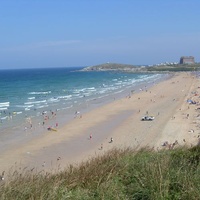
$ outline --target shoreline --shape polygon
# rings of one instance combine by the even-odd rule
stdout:
[[[129,96],[114,100],[99,107],[97,107],[83,114],[82,118],[77,118],[70,121],[56,132],[47,132],[50,134],[43,134],[17,149],[6,150],[0,159],[0,170],[4,170],[12,166],[26,166],[29,168],[35,167],[39,170],[46,170],[63,169],[69,164],[77,164],[90,157],[106,151],[114,147],[129,147],[138,148],[148,146],[157,150],[163,149],[162,143],[166,141],[170,144],[177,140],[180,145],[189,145],[197,143],[198,132],[195,127],[190,124],[194,121],[195,110],[193,106],[189,111],[189,119],[183,118],[183,113],[187,112],[188,104],[184,101],[191,96],[191,92],[197,89],[198,80],[187,73],[178,73],[169,78],[162,81],[143,91],[135,92]],[[155,116],[155,120],[151,122],[143,122],[139,119],[147,113]],[[187,132],[192,129],[196,129],[192,135]],[[111,136],[114,141],[110,143]],[[92,133],[92,139],[88,138]],[[184,123],[184,127],[179,125]],[[175,134],[178,130],[180,134]],[[171,119],[174,115],[175,119]]]
[[[42,135],[47,133],[47,127],[51,127],[58,130],[66,124],[72,121],[76,117],[80,117],[80,116],[106,104],[113,102],[114,100],[118,100],[127,96],[131,95],[131,91],[138,92],[140,88],[144,88],[147,83],[149,88],[154,84],[159,82],[165,79],[168,79],[170,75],[165,75],[167,76],[163,76],[156,78],[155,83],[152,79],[148,80],[142,81],[140,83],[119,91],[112,94],[108,94],[99,98],[94,98],[89,100],[83,100],[79,105],[75,105],[70,108],[61,110],[52,108],[50,110],[46,110],[47,114],[38,116],[35,115],[24,118],[18,125],[7,130],[6,129],[2,131],[3,135],[1,135],[1,142],[0,151],[3,152],[7,150],[14,145],[22,145]],[[51,110],[58,110],[54,112],[55,116],[51,115]],[[74,115],[77,110],[80,114],[78,115]],[[45,120],[44,121],[44,117],[48,117],[48,120]],[[27,119],[31,119],[31,123]],[[44,125],[41,124],[45,121]],[[60,126],[56,127],[56,125],[57,124]],[[31,128],[30,127],[31,124]]]

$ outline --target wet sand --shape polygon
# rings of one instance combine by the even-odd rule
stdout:
[[[20,146],[14,146],[0,155],[0,172],[3,170],[7,171],[12,165],[16,168],[22,167],[35,168],[39,170],[56,170],[65,168],[69,164],[79,163],[84,160],[101,153],[114,147],[122,148],[127,147],[132,147],[136,149],[147,146],[156,150],[169,149],[182,145],[192,146],[198,143],[199,130],[198,123],[198,103],[194,104],[189,104],[186,99],[192,99],[197,102],[199,97],[198,92],[200,93],[200,84],[197,78],[189,73],[177,73],[169,79],[156,84],[150,88],[143,88],[134,92],[131,96],[116,100],[83,114],[81,118],[79,117],[75,118],[64,126],[58,128],[58,131],[48,131]],[[147,114],[155,117],[154,121],[141,121],[141,117]],[[112,136],[114,142],[109,142]]]

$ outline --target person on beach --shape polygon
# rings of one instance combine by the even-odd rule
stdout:
[[[45,167],[46,164],[45,160],[42,165],[42,167]]]
[[[4,176],[5,170],[4,172],[3,170],[2,175],[0,175],[0,181],[3,181],[4,180]]]
[[[73,118],[77,118],[80,114],[80,112],[78,111],[75,112],[75,117]]]
[[[111,136],[110,143],[112,143],[113,142],[113,138]]]
[[[90,134],[89,138],[91,141],[92,138],[92,134]]]

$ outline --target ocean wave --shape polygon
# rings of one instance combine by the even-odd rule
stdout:
[[[32,105],[17,105],[14,107],[23,108],[29,108],[35,106],[31,104]]]
[[[76,89],[71,93],[77,94],[82,93],[86,91],[96,91],[96,88],[94,87],[90,87],[88,88]]]
[[[14,112],[17,114],[22,114],[22,111],[17,111],[19,112]]]
[[[75,90],[71,93],[76,94],[80,93],[81,90]]]
[[[89,88],[85,88],[85,90],[89,90],[96,91],[95,87],[91,87]]]
[[[77,98],[83,98],[85,96],[79,95],[81,96],[77,96]]]
[[[10,118],[7,116],[3,117],[0,119],[3,120]]]
[[[108,90],[109,89],[106,89],[98,91],[98,94],[105,94]]]
[[[36,109],[44,108],[50,106],[48,105],[43,105],[39,106],[36,106]]]
[[[78,94],[73,94],[73,97],[80,97],[82,95]]]
[[[22,114],[22,111],[16,111],[18,112],[14,111],[12,114],[15,116],[16,115]]]
[[[47,101],[45,100],[41,100],[43,101],[38,101],[26,102],[23,104],[27,105],[32,104],[36,104],[45,103]]]
[[[7,107],[0,107],[0,111],[7,110]]]
[[[141,75],[140,78],[141,79],[149,78],[151,76],[147,75]]]
[[[58,96],[58,99],[68,99],[72,97],[72,95],[68,95],[64,96]]]
[[[116,83],[114,84],[116,85],[122,85],[123,83],[124,82],[120,81]]]
[[[35,97],[30,97],[27,99],[31,100],[35,99]]]
[[[48,91],[44,92],[31,92],[27,94],[33,94],[31,95],[36,94],[50,94],[51,92],[52,91]]]
[[[65,110],[73,107],[71,104],[70,106],[61,108],[63,110]]]
[[[47,100],[49,102],[59,102],[60,101],[57,97],[53,97]]]
[[[83,97],[88,96],[89,96],[93,93],[89,92],[88,93],[84,93]]]
[[[87,89],[85,88],[81,89],[77,89],[72,92],[74,94],[78,94],[83,92]]]
[[[10,102],[2,102],[4,103],[0,103],[0,107],[9,107],[10,106]]]
[[[114,94],[118,94],[123,92],[123,90],[117,90],[119,91],[115,91]]]

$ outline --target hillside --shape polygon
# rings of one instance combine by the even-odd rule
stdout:
[[[128,71],[132,72],[141,71],[145,71],[146,69],[146,67],[144,67],[126,64],[110,63],[106,63],[104,64],[103,64],[92,66],[87,67],[82,70],[85,71]]]
[[[136,72],[169,72],[188,71],[199,71],[200,69],[200,64],[198,63],[190,65],[183,64],[163,65],[144,66],[140,66],[125,64],[110,63],[107,63],[103,64],[92,66],[85,67],[82,71],[117,71]]]
[[[46,173],[42,171],[38,172],[33,169],[27,172],[26,169],[17,170],[13,170],[5,183],[0,182],[0,199],[5,200],[12,200],[45,199],[52,200],[57,199],[62,200],[63,199],[78,200],[113,199],[127,200],[131,199],[136,200],[152,200],[165,199],[172,200],[185,199],[195,200],[200,199],[200,145],[190,149],[184,148],[154,152],[152,150],[144,149],[137,152],[133,150],[129,149],[122,150],[114,149],[108,152],[104,155],[93,158],[77,166],[70,166],[63,171],[55,173]]]

